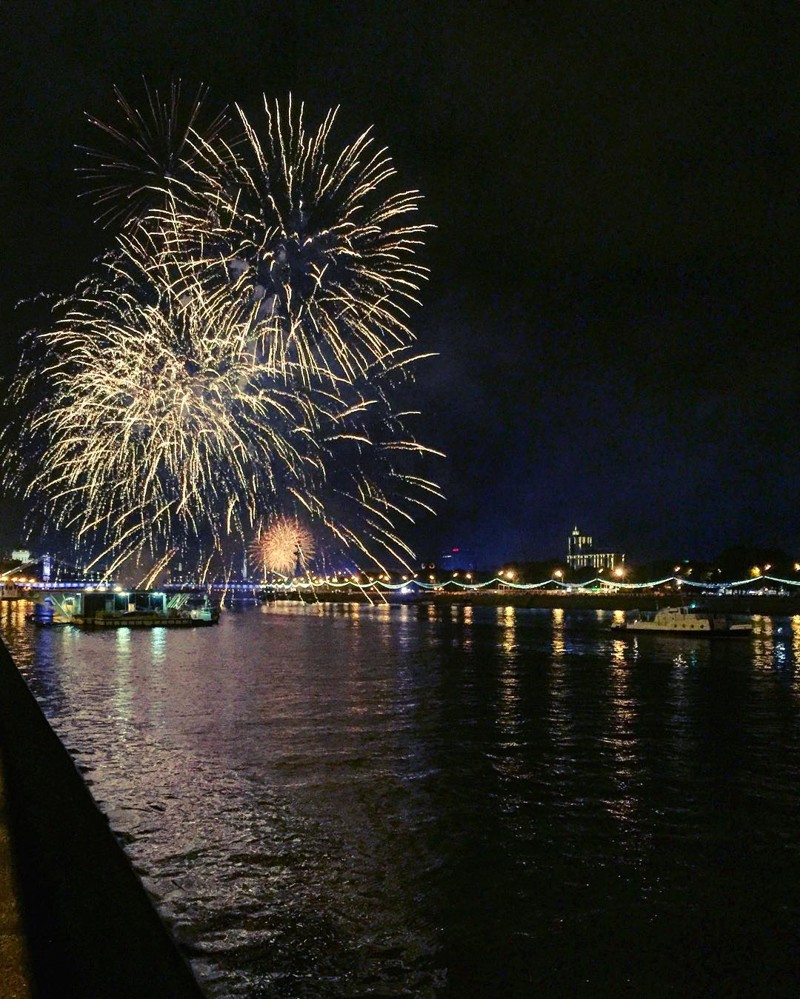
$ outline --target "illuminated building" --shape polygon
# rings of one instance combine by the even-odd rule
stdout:
[[[596,569],[609,568],[624,563],[625,559],[624,553],[612,551],[609,547],[595,547],[591,536],[582,534],[576,526],[568,539],[567,564],[572,569],[577,569],[589,567]]]

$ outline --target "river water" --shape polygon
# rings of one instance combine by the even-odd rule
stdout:
[[[87,632],[72,628],[36,629],[24,622],[23,604],[3,604],[3,636],[40,704],[71,754],[210,997],[491,996],[673,996],[797,995],[800,990],[800,619],[756,618],[753,638],[707,640],[614,634],[609,612],[463,607],[280,604],[225,613],[218,628]]]

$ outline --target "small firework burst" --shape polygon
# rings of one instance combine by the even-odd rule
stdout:
[[[310,530],[294,517],[276,516],[260,529],[258,535],[249,547],[249,553],[254,562],[261,568],[264,576],[271,573],[289,576],[307,572],[315,553],[314,537]]]
[[[88,157],[88,165],[77,169],[86,176],[89,192],[100,213],[97,220],[106,225],[122,225],[133,219],[141,219],[154,209],[162,207],[171,195],[185,196],[194,195],[198,174],[190,168],[194,153],[193,138],[201,134],[206,142],[219,142],[230,121],[226,109],[214,115],[206,110],[208,87],[200,86],[192,97],[183,96],[181,82],[171,84],[168,97],[163,98],[144,81],[145,99],[141,108],[133,105],[117,87],[114,91],[120,120],[106,122],[87,114],[87,119],[99,132],[97,145],[81,147]]]

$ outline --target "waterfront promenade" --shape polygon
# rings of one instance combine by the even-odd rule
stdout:
[[[707,594],[689,591],[683,593],[643,591],[616,591],[569,592],[558,590],[491,589],[475,590],[434,589],[406,594],[356,587],[349,589],[328,589],[317,587],[312,590],[286,591],[277,596],[277,600],[298,600],[308,603],[341,603],[362,602],[413,605],[436,605],[509,606],[523,608],[598,610],[649,610],[691,603],[710,607],[722,614],[792,616],[800,613],[800,594],[761,594],[745,593]]]

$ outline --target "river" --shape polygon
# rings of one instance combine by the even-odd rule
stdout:
[[[706,639],[621,635],[610,630],[613,612],[503,607],[278,604],[224,613],[217,628],[89,631],[67,627],[38,630],[24,621],[24,604],[3,603],[1,629],[15,661],[80,770],[210,997],[445,996],[450,997],[792,995],[800,982],[800,618],[756,618],[752,639]]]

